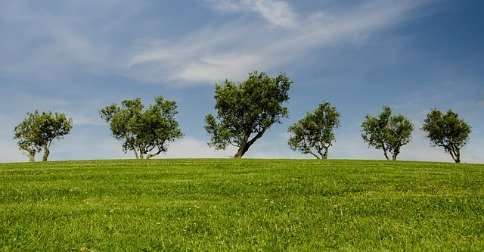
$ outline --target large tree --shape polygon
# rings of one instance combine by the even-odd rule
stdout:
[[[402,115],[392,115],[392,110],[388,107],[384,107],[383,112],[376,117],[368,115],[362,124],[362,137],[365,142],[377,149],[382,149],[387,160],[390,160],[390,154],[392,160],[396,160],[401,151],[401,147],[409,143],[411,139],[411,135],[413,130],[413,125],[407,118]]]
[[[160,96],[155,98],[155,103],[145,108],[140,99],[126,100],[122,101],[121,105],[114,104],[106,107],[100,111],[101,117],[109,123],[113,136],[117,139],[123,141],[122,147],[124,152],[133,151],[135,155],[136,159],[149,159],[167,151],[168,144],[183,136],[175,117],[177,113],[177,107],[175,102],[167,100]]]
[[[286,75],[282,74],[273,77],[261,72],[252,72],[246,81],[238,83],[226,80],[224,84],[216,84],[215,97],[216,103],[215,108],[217,112],[216,117],[210,114],[206,116],[206,124],[205,128],[212,138],[209,144],[217,149],[224,149],[229,145],[235,146],[238,150],[234,157],[241,158],[257,140],[261,138],[266,131],[275,123],[280,123],[280,120],[288,115],[288,110],[283,104],[289,99],[288,92],[292,82]]]
[[[457,114],[450,109],[446,114],[438,110],[434,109],[427,115],[422,128],[425,132],[433,145],[441,147],[450,154],[453,160],[457,163],[461,163],[461,148],[464,147],[468,140],[471,131],[471,127],[466,122],[459,118],[458,114]]]
[[[291,149],[300,151],[305,154],[310,154],[319,159],[327,159],[328,155],[328,150],[332,145],[335,138],[334,130],[339,127],[340,123],[339,118],[340,116],[335,107],[326,102],[319,105],[316,110],[310,113],[307,113],[305,117],[297,122],[289,128],[290,137],[288,143]]]
[[[72,119],[68,118],[65,114],[61,113],[44,112],[42,113],[36,111],[32,113],[28,113],[25,119],[18,125],[14,128],[14,136],[20,149],[28,155],[29,161],[35,161],[35,155],[43,150],[43,161],[47,161],[50,154],[50,149],[54,140],[63,138],[63,136],[69,134],[72,128]]]

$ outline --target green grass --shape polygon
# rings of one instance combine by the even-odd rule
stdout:
[[[59,162],[27,164],[0,164],[0,250],[7,251],[54,251],[157,250],[231,250],[309,251],[324,250],[441,250],[484,251],[484,165],[430,163],[414,162],[278,160],[158,160],[154,161],[105,161]]]

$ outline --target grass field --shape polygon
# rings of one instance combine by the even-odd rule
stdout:
[[[414,162],[278,160],[228,160],[95,161],[22,164],[0,164],[0,250],[42,251],[167,250],[257,250],[282,251],[347,250],[443,250],[484,251],[484,165],[462,165]]]

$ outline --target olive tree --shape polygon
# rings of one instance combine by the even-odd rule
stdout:
[[[327,102],[320,104],[312,113],[307,113],[305,117],[297,122],[289,128],[290,137],[288,143],[291,149],[300,151],[305,154],[310,154],[319,159],[327,159],[329,149],[335,140],[334,129],[340,127],[339,114],[334,106]]]
[[[459,118],[458,114],[450,110],[446,113],[444,113],[435,109],[428,113],[422,128],[425,132],[433,145],[441,147],[450,154],[453,160],[457,163],[461,163],[461,148],[465,146],[471,132],[471,127],[466,122]]]
[[[392,160],[396,160],[401,151],[401,147],[409,143],[411,139],[411,135],[413,130],[413,125],[407,118],[402,115],[393,115],[390,107],[384,107],[383,112],[376,117],[368,115],[362,124],[362,137],[365,142],[377,149],[382,149],[387,160],[390,160],[390,154]]]
[[[73,126],[72,120],[62,113],[42,112],[41,114],[37,111],[32,113],[28,113],[25,119],[14,128],[14,137],[20,149],[26,153],[31,162],[35,161],[36,154],[43,151],[43,161],[47,161],[50,154],[50,149],[54,140],[63,138],[65,135],[69,134]]]
[[[114,104],[103,108],[100,112],[102,118],[109,123],[113,136],[117,139],[123,141],[122,147],[124,152],[133,151],[135,155],[136,159],[150,159],[162,153],[167,151],[168,144],[182,137],[181,131],[175,117],[177,113],[177,107],[174,101],[166,100],[160,96],[155,98],[155,103],[145,108],[141,99],[126,100],[122,101],[121,105]]]
[[[206,123],[205,128],[211,137],[210,146],[214,146],[217,149],[224,149],[229,145],[235,146],[238,150],[234,157],[241,158],[257,140],[261,138],[266,131],[275,123],[280,123],[280,120],[288,115],[288,110],[283,104],[289,99],[288,92],[292,82],[286,75],[282,74],[273,77],[261,72],[256,71],[249,74],[248,80],[238,83],[232,81],[226,80],[224,84],[217,84],[215,90],[215,99],[216,103],[215,108],[217,112],[216,116],[210,114],[206,116]]]

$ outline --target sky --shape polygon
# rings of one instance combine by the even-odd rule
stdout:
[[[330,158],[360,159],[383,159],[383,152],[368,147],[362,140],[360,126],[366,114],[378,114],[384,105],[391,106],[395,112],[408,116],[415,125],[412,142],[403,148],[399,159],[412,160],[451,161],[450,156],[438,148],[432,146],[420,129],[426,114],[433,108],[455,111],[473,127],[470,141],[463,151],[463,161],[484,163],[484,18],[484,2],[479,0],[297,0],[195,0],[173,1],[143,0],[132,1],[112,0],[0,0],[0,162],[26,161],[26,156],[19,151],[13,138],[13,128],[30,112],[36,110],[66,113],[74,119],[74,127],[70,135],[53,144],[52,160],[133,158],[133,154],[121,152],[121,143],[113,138],[106,123],[99,116],[100,108],[130,98],[142,98],[145,103],[151,103],[155,95],[177,101],[179,109],[178,119],[185,137],[173,143],[163,158],[190,157],[230,157],[235,150],[216,151],[207,145],[209,138],[203,127],[205,114],[214,112],[214,83],[228,79],[240,82],[256,69],[271,74],[286,73],[293,81],[288,104],[289,117],[271,128],[246,154],[252,158],[310,158],[289,149],[287,143],[288,137],[287,128],[324,101],[332,102],[341,114],[341,127],[336,130],[336,141],[330,152]]]

